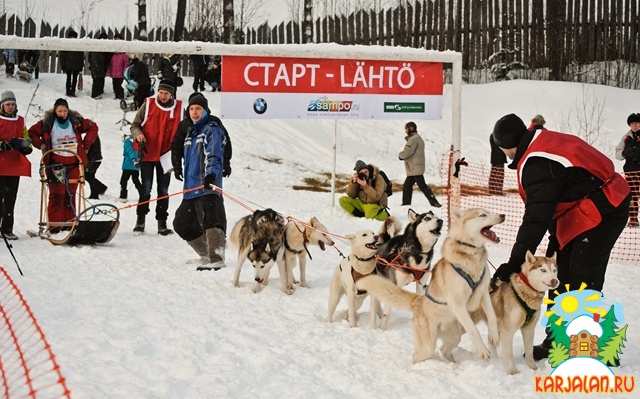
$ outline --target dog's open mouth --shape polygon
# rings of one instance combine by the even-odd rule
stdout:
[[[378,245],[377,241],[374,241],[374,242],[366,244],[365,245],[366,248],[374,250],[377,250],[378,246]]]
[[[433,234],[440,237],[443,224],[442,220],[439,220],[438,222],[438,226],[434,229],[430,231]]]
[[[325,243],[323,241],[319,240],[318,243],[318,247],[319,245],[320,249],[324,251],[325,249]]]
[[[496,235],[496,233],[491,230],[492,229],[490,228],[494,226],[488,226],[481,230],[481,234],[491,241],[495,243],[499,243],[500,242],[500,238]]]

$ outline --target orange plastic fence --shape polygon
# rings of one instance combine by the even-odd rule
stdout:
[[[70,392],[62,375],[59,367],[44,334],[21,292],[4,268],[0,267],[0,398],[6,399],[27,398],[31,399],[44,398],[70,398]]]
[[[515,170],[507,168],[496,168],[492,170],[491,165],[469,163],[466,167],[462,165],[459,173],[460,191],[450,189],[448,193],[449,204],[459,204],[459,208],[466,209],[480,207],[495,213],[506,214],[506,222],[492,228],[501,239],[500,246],[512,247],[524,213],[524,205],[517,190],[517,179]],[[640,263],[640,227],[633,227],[627,226],[619,238],[611,254],[611,260],[626,263]],[[444,154],[440,172],[444,188],[448,186],[450,170],[454,170],[451,159],[451,154]],[[636,193],[640,186],[640,173],[634,172],[624,175]],[[536,251],[538,255],[544,254],[548,243],[548,234]],[[632,205],[630,212],[632,219],[638,216],[637,199]],[[504,183],[501,189],[499,184],[501,173],[504,173]],[[448,214],[445,210],[443,217],[448,219]],[[494,261],[506,262],[508,258]]]

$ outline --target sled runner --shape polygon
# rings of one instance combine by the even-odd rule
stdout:
[[[78,178],[68,178],[67,169],[64,165],[48,162],[55,150],[44,151],[41,159],[39,172],[41,179],[40,219],[38,232],[26,232],[31,236],[38,236],[49,241],[55,245],[87,245],[107,243],[114,237],[119,225],[119,212],[116,206],[106,203],[88,205],[84,193],[85,177],[83,164],[80,158],[75,152],[65,149],[56,149],[55,152],[67,152],[73,154],[77,159]],[[49,202],[50,189],[52,184],[64,186],[67,197],[71,202],[74,218],[63,222],[50,221]],[[75,197],[71,195],[70,186],[77,184]]]

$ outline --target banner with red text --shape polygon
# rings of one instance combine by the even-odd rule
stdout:
[[[443,68],[441,63],[407,61],[269,57],[223,56],[221,114],[222,118],[311,119],[318,118],[343,119],[442,119],[443,78]]]

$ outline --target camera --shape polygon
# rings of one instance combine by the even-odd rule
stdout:
[[[358,179],[367,181],[367,175],[364,173],[358,173]]]

